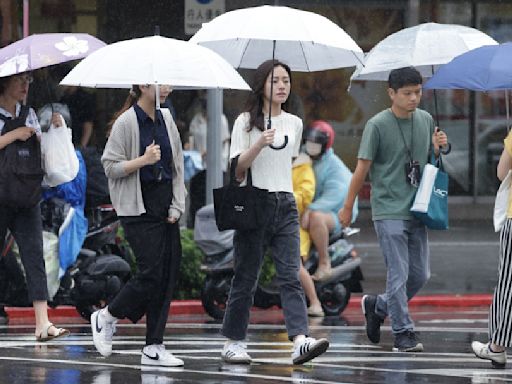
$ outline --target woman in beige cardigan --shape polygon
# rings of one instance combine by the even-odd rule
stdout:
[[[128,318],[135,323],[146,314],[146,344],[142,351],[141,365],[181,366],[184,362],[165,350],[163,339],[173,289],[179,269],[181,257],[181,247],[178,221],[185,208],[185,190],[183,174],[183,158],[179,133],[168,109],[155,110],[155,85],[134,85],[123,109],[117,114],[102,158],[102,162],[109,181],[110,196],[125,232],[126,237],[136,256],[137,273],[120,291],[107,307],[92,314],[91,325],[95,347],[104,357],[112,354],[112,339],[117,319]],[[170,87],[160,85],[160,94],[163,99],[169,94]]]

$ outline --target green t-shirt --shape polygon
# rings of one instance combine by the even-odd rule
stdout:
[[[413,114],[413,119],[406,119],[396,118],[389,108],[372,117],[366,124],[359,149],[358,158],[372,161],[370,169],[372,214],[373,220],[392,219],[410,220],[412,216],[410,210],[417,189],[409,184],[406,179],[405,168],[410,159],[407,153],[407,147],[411,150],[412,159],[419,162],[421,171],[427,162],[434,129],[434,122],[432,117],[428,112],[418,109]]]

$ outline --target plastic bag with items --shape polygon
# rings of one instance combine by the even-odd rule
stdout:
[[[50,126],[47,132],[43,132],[41,142],[43,169],[46,171],[43,179],[43,184],[52,187],[68,182],[74,179],[78,173],[79,165],[78,159],[72,142],[71,131],[67,126],[64,119],[62,118],[62,125],[59,127]]]

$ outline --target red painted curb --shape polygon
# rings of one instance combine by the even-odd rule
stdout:
[[[169,313],[174,315],[183,314],[203,314],[205,313],[200,300],[179,300],[171,303],[171,307]],[[57,306],[59,307],[47,309],[49,317],[80,317],[74,306]],[[32,307],[4,307],[9,316],[13,318],[34,317],[34,312]]]
[[[437,295],[422,295],[414,297],[409,303],[409,306],[415,307],[422,306],[455,307],[489,306],[492,301],[492,294],[464,294],[460,295],[456,294],[439,294]],[[360,302],[362,295],[353,295],[349,303],[348,307],[360,307]]]
[[[468,307],[489,306],[492,301],[492,295],[488,294],[468,294],[466,295],[429,295],[417,296],[410,301],[409,305],[415,307],[423,306],[454,307]],[[179,300],[171,303],[170,314],[175,315],[185,314],[189,315],[194,314],[205,314],[200,300]],[[55,308],[49,308],[49,315],[51,318],[56,317],[80,317],[74,306],[60,306]],[[32,307],[21,308],[19,307],[6,307],[5,309],[10,317],[14,318],[33,317],[34,313]],[[362,295],[353,295],[348,305],[348,309],[360,308],[360,302]]]

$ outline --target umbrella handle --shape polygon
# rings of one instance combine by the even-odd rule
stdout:
[[[440,150],[440,152],[444,155],[446,155],[450,153],[451,151],[451,143],[448,143],[446,147],[442,147]]]
[[[269,145],[269,147],[275,150],[280,150],[284,148],[285,148],[288,143],[288,135],[285,135],[284,138],[284,143],[282,145],[278,146]]]

